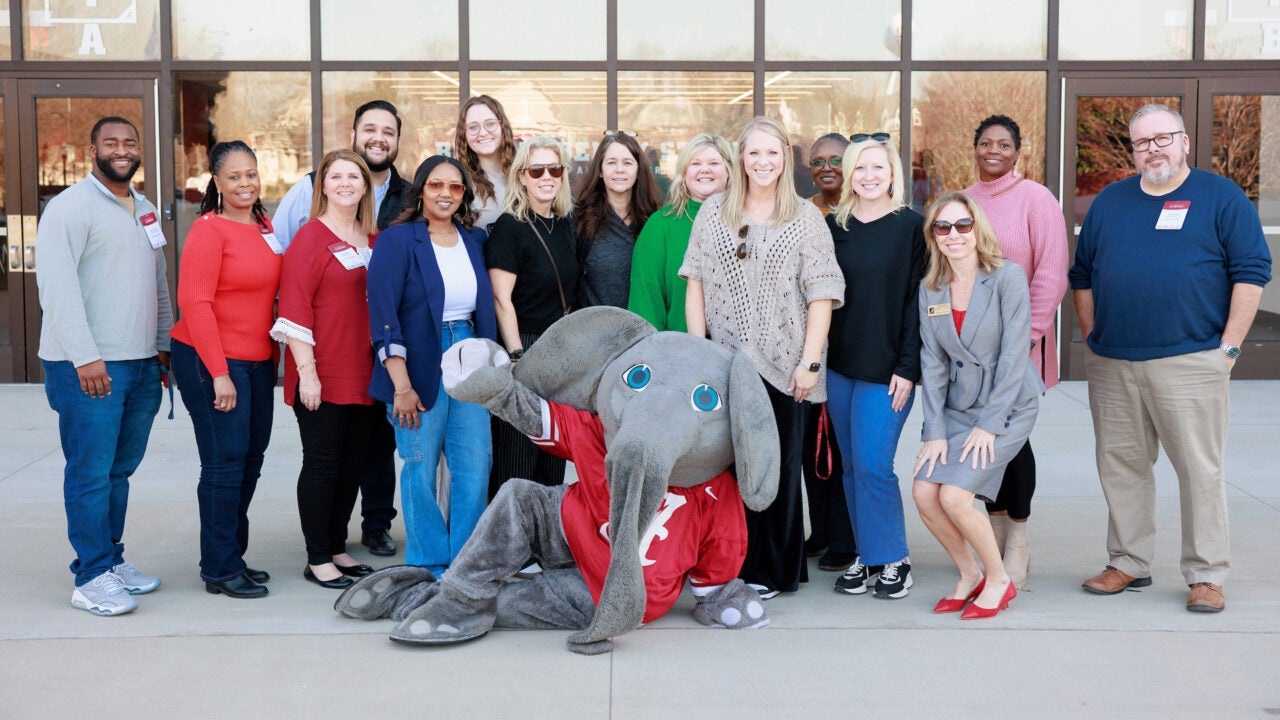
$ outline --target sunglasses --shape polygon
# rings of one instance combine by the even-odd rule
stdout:
[[[867,140],[871,140],[882,143],[891,140],[891,134],[884,132],[875,132],[871,133],[857,133],[850,136],[851,142],[856,143],[862,142]]]
[[[549,173],[552,178],[561,178],[564,172],[564,166],[557,163],[555,164],[536,164],[528,166],[525,171],[529,177],[536,179],[541,178],[544,173]]]
[[[744,224],[738,231],[738,236],[742,241],[737,247],[735,251],[736,257],[741,260],[748,258],[748,246],[746,240],[749,233],[749,225]]]
[[[425,184],[425,188],[430,191],[435,193],[439,193],[447,187],[451,195],[456,198],[462,197],[466,189],[465,184],[454,182],[448,182],[440,180],[427,180]]]
[[[624,135],[633,138],[639,137],[637,131],[625,130],[607,130],[602,133],[604,137],[615,137]]]
[[[932,229],[935,237],[944,237],[950,235],[953,228],[962,234],[971,232],[974,228],[975,222],[972,218],[962,218],[953,223],[944,221],[936,221],[932,223]]]
[[[827,158],[814,158],[810,159],[809,164],[810,168],[815,169],[821,168],[828,165],[832,170],[837,170],[841,169],[842,163],[842,158],[838,156]]]

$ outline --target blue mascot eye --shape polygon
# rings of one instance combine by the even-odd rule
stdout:
[[[701,412],[710,412],[719,409],[721,405],[719,393],[712,387],[706,384],[703,384],[696,387],[691,394],[691,399],[694,409]]]
[[[645,388],[650,381],[652,373],[650,367],[644,364],[637,364],[628,369],[623,375],[623,379],[627,386],[635,390],[639,391]]]

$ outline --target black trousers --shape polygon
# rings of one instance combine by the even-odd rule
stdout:
[[[491,431],[493,447],[493,457],[489,485],[488,500],[493,501],[501,485],[511,478],[524,478],[545,486],[555,486],[563,484],[568,462],[543,451],[525,435],[506,422],[496,417],[491,417]],[[523,346],[526,351],[537,341],[541,334],[519,333]]]
[[[332,556],[345,552],[347,529],[353,509],[368,445],[375,426],[388,424],[382,419],[382,405],[339,405],[323,401],[315,411],[307,410],[299,398],[292,407],[297,418],[303,453],[302,467],[296,484],[299,513],[309,564],[316,565],[332,562]]]
[[[1017,520],[1026,520],[1030,516],[1032,498],[1036,487],[1036,463],[1029,439],[1014,458],[1007,466],[998,495],[994,503],[987,503],[988,512],[1006,511],[1011,518]]]
[[[746,582],[758,584],[785,592],[796,592],[800,582],[807,582],[807,566],[803,552],[804,535],[801,468],[804,431],[810,405],[806,402],[798,403],[788,394],[779,391],[765,382],[777,424],[781,451],[779,488],[775,501],[762,512],[746,511],[748,547],[740,577]]]
[[[842,457],[832,428],[829,423],[823,447],[818,447],[818,424],[824,404],[810,404],[802,446],[802,463],[805,490],[808,500],[810,534],[806,545],[818,549],[826,547],[830,553],[856,553],[856,545],[844,490]]]
[[[395,462],[396,448],[394,430],[385,419],[385,412],[383,403],[376,403],[381,421],[370,436],[359,484],[362,520],[362,533],[367,533],[390,529],[397,512],[394,506],[397,480]]]

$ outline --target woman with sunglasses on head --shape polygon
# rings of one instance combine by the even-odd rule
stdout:
[[[577,256],[582,272],[579,294],[580,305],[584,307],[605,305],[625,308],[628,302],[632,260],[637,235],[658,206],[658,192],[646,159],[632,132],[606,131],[578,190],[578,199],[574,214],[577,226]]]
[[[921,360],[923,418],[922,445],[913,468],[913,497],[924,524],[943,547],[961,575],[954,590],[937,603],[934,613],[964,612],[963,619],[992,617],[1018,594],[1005,569],[990,523],[973,502],[975,497],[988,502],[997,495],[1006,467],[1025,443],[1035,423],[1043,384],[1026,354],[1031,334],[1031,312],[1026,276],[1020,265],[1004,262],[996,236],[977,203],[962,192],[948,192],[930,205],[925,226],[929,263],[919,291],[918,310],[922,345]]]
[[[441,390],[441,353],[462,339],[474,337],[498,339],[492,291],[483,259],[484,230],[474,227],[473,191],[463,165],[451,158],[438,154],[422,162],[405,194],[405,213],[379,235],[368,271],[369,318],[376,359],[368,394],[386,404],[386,415],[394,430],[397,449],[404,462],[400,483],[406,531],[406,563],[428,568],[437,576],[447,568],[470,536],[484,509],[491,456],[489,415],[482,407],[453,399]],[[448,521],[443,516],[436,497],[436,468],[443,451],[450,478]]]
[[[748,551],[740,576],[767,600],[782,592],[795,592],[806,579],[801,491],[801,448],[808,403],[826,400],[825,371],[826,339],[833,307],[841,304],[845,285],[834,256],[830,232],[816,207],[796,194],[789,139],[783,126],[772,118],[758,117],[746,123],[739,136],[729,191],[709,198],[697,214],[680,276],[687,278],[686,314],[689,332],[748,355],[763,380],[772,404],[782,452],[778,493],[773,505],[761,512],[747,511]]]
[[[571,312],[577,301],[579,266],[576,256],[571,194],[565,176],[570,160],[569,152],[557,139],[539,136],[520,144],[508,175],[508,188],[503,213],[494,224],[484,252],[492,284],[500,341],[515,362],[552,323]],[[501,484],[511,477],[527,478],[548,486],[563,484],[566,462],[538,449],[531,440],[506,422],[493,418],[493,466],[490,475],[489,496],[491,500]]]
[[[456,154],[472,181],[476,193],[470,207],[476,214],[475,226],[487,230],[502,213],[507,184],[507,178],[516,150],[510,123],[500,102],[488,95],[479,95],[468,98],[461,107],[455,133],[453,146]]]
[[[209,151],[211,178],[200,207],[201,215],[189,230],[181,257],[178,284],[178,306],[182,316],[172,329],[172,370],[184,403],[192,419],[201,465],[197,492],[200,514],[200,573],[208,593],[237,598],[259,598],[268,594],[269,573],[245,566],[249,527],[247,511],[254,494],[270,438],[273,415],[277,346],[270,337],[284,256],[260,199],[261,186],[255,153],[241,140],[216,143]]]
[[[974,149],[979,181],[965,190],[986,213],[998,238],[1003,256],[1022,267],[1027,276],[1031,300],[1032,328],[1030,356],[1047,389],[1059,382],[1055,324],[1057,311],[1067,288],[1068,249],[1066,227],[1059,203],[1047,188],[1020,175],[1016,170],[1022,143],[1020,128],[1015,121],[1005,115],[993,115],[981,121],[974,134]],[[1029,545],[1026,527],[1036,483],[1036,463],[1029,441],[1009,464],[998,494],[987,506],[988,515],[1009,574],[1018,590],[1024,588],[1029,568]]]
[[[718,135],[700,133],[686,143],[677,160],[675,179],[669,187],[667,205],[650,217],[637,237],[632,260],[630,285],[627,309],[643,317],[661,331],[669,330],[686,331],[685,301],[687,282],[677,274],[687,250],[694,219],[706,198],[726,190],[733,149],[724,138]]]
[[[907,206],[907,189],[898,150],[888,133],[855,134],[844,156],[845,183],[841,203],[826,220],[834,238],[836,256],[846,281],[844,306],[834,312],[829,339],[828,406],[845,464],[843,486],[859,555],[834,586],[838,593],[865,594],[874,568],[880,568],[874,588],[876,598],[903,598],[913,583],[900,487],[893,467],[898,443],[914,398],[915,383],[920,379],[920,341],[917,295],[927,256],[923,232],[924,218]]]

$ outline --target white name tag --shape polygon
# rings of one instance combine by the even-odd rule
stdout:
[[[1156,230],[1181,230],[1190,206],[1190,201],[1166,201],[1155,225]]]
[[[352,270],[364,267],[366,264],[364,260],[355,248],[344,242],[334,242],[326,247],[342,265],[347,270]]]
[[[274,232],[261,228],[262,235],[264,240],[274,254],[284,254],[284,249],[279,243],[274,233]]]
[[[167,244],[155,213],[147,213],[140,218],[140,221],[143,226],[149,241],[153,249],[159,249],[163,247]]]

